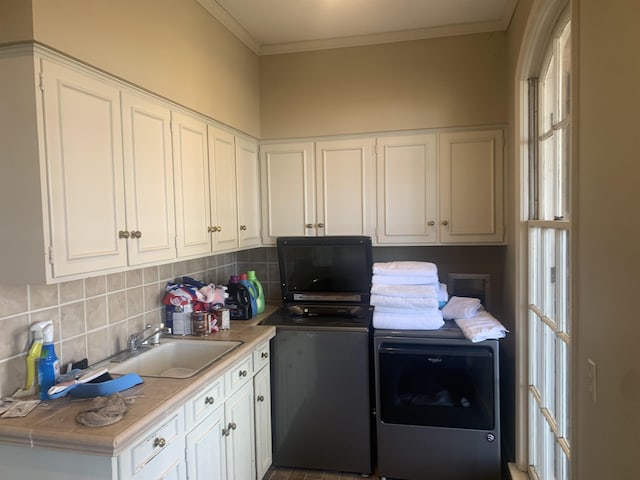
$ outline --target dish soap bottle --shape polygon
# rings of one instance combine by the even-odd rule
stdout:
[[[255,271],[247,271],[248,280],[254,285],[257,292],[256,302],[257,308],[257,313],[259,314],[264,312],[265,308],[265,300],[264,295],[263,288],[261,284],[256,275]]]
[[[56,381],[60,374],[59,361],[54,348],[53,337],[53,321],[43,322],[43,342],[41,354],[38,364],[39,385],[41,401],[50,399],[48,391],[51,386],[55,385]]]

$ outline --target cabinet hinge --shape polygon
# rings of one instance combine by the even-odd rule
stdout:
[[[49,262],[52,266],[54,263],[54,250],[53,246],[49,246],[49,256]]]

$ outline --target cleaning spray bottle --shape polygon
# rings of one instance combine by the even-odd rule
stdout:
[[[19,389],[12,395],[17,398],[34,395],[36,392],[36,374],[39,358],[40,358],[43,344],[43,329],[47,322],[40,322],[31,326],[30,331],[31,332],[32,342],[26,358],[26,381],[23,389]]]
[[[53,321],[44,322],[43,331],[43,342],[41,354],[38,364],[39,385],[40,393],[40,399],[45,400],[50,398],[47,392],[51,386],[55,385],[57,377],[60,375],[59,361],[54,348],[53,337]]]

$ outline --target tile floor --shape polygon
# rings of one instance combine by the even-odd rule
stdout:
[[[370,480],[377,480],[380,478],[375,474],[368,477],[363,477],[359,474],[335,472],[326,472],[314,470],[308,470],[281,468],[276,468],[272,467],[267,473],[263,480],[362,480],[363,478],[367,478]]]

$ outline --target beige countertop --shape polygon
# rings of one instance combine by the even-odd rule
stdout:
[[[77,399],[69,396],[54,400],[43,401],[25,417],[15,418],[0,418],[0,444],[8,444],[73,450],[94,454],[112,456],[118,453],[147,429],[157,424],[202,388],[213,378],[218,376],[258,346],[275,335],[275,327],[257,325],[277,307],[267,306],[265,312],[250,320],[231,322],[231,328],[199,339],[216,340],[239,340],[245,343],[191,378],[183,379],[143,377],[145,382],[122,392],[123,397],[135,397],[135,403],[131,405],[122,420],[106,427],[87,427],[76,422],[75,418],[78,413],[91,405],[92,399]]]

